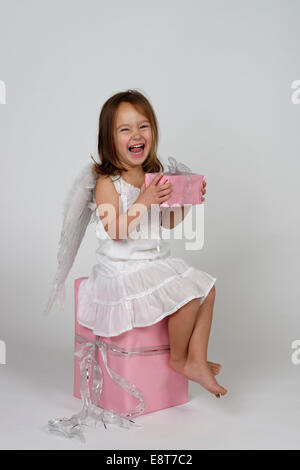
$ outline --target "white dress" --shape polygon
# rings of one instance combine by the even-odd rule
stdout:
[[[79,288],[77,317],[79,324],[93,330],[95,335],[106,337],[116,336],[134,328],[152,325],[173,313],[194,298],[200,298],[199,305],[203,302],[216,280],[213,276],[186,264],[183,259],[171,257],[169,240],[160,238],[161,227],[157,216],[161,209],[159,205],[152,205],[152,209],[145,213],[136,229],[131,232],[135,238],[131,237],[117,241],[111,239],[105,230],[97,211],[96,235],[99,240],[99,246],[96,252],[97,262],[93,267],[88,278],[82,281]],[[111,176],[122,203],[120,211],[125,212],[135,202],[141,190],[118,176]],[[151,237],[138,237],[138,229],[144,217],[148,218],[148,226],[151,230]]]

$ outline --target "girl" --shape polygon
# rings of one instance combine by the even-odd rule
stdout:
[[[168,324],[170,344],[170,367],[189,379],[198,383],[219,398],[227,393],[226,389],[219,385],[215,378],[222,366],[207,361],[207,352],[215,295],[215,278],[207,273],[189,266],[182,259],[171,257],[169,241],[151,237],[140,238],[136,229],[147,218],[152,233],[163,227],[172,229],[184,219],[183,207],[168,219],[168,208],[160,207],[160,203],[167,201],[172,191],[171,183],[156,185],[162,176],[163,166],[157,157],[158,131],[157,121],[153,108],[144,95],[134,89],[116,94],[107,100],[100,113],[98,143],[99,163],[94,160],[93,169],[95,180],[93,198],[97,220],[96,235],[99,240],[99,247],[96,252],[97,264],[93,266],[90,276],[81,282],[79,289],[77,319],[80,324],[93,330],[95,335],[109,337],[118,335],[133,328],[149,326],[168,316]],[[144,181],[146,173],[159,173],[147,188]]]

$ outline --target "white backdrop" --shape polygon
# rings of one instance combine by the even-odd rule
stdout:
[[[230,392],[214,416],[241,417],[242,410],[258,409],[262,382],[266,399],[261,408],[266,414],[253,422],[251,438],[241,439],[243,426],[224,441],[224,435],[213,441],[204,434],[200,444],[193,434],[187,442],[185,430],[163,441],[163,448],[188,447],[282,446],[297,445],[292,436],[300,431],[298,400],[300,367],[291,364],[291,342],[300,338],[299,305],[299,196],[300,106],[292,102],[292,82],[299,80],[300,0],[226,0],[150,1],[0,0],[0,78],[6,85],[6,104],[0,104],[1,199],[2,203],[1,304],[0,337],[7,346],[7,366],[0,366],[0,377],[7,378],[2,409],[3,447],[37,446],[36,427],[56,413],[57,402],[65,409],[72,388],[73,306],[73,282],[76,277],[87,276],[95,260],[96,242],[93,225],[89,228],[67,283],[67,300],[64,314],[56,307],[48,318],[42,316],[56,267],[56,255],[62,220],[62,203],[68,188],[92,154],[96,156],[99,111],[107,98],[116,92],[135,87],[146,95],[154,107],[160,127],[159,156],[165,164],[169,154],[208,178],[205,208],[205,246],[200,252],[185,251],[183,240],[172,243],[173,255],[182,257],[190,264],[217,277],[215,312],[209,350],[210,359],[222,362],[224,370],[219,380]],[[19,442],[9,414],[18,402],[25,427],[25,410],[33,393],[41,404],[45,399],[52,406],[39,421],[29,421],[29,432]],[[272,425],[280,409],[290,435]],[[45,433],[41,447],[67,445],[61,441],[52,441]],[[137,441],[140,448],[153,448],[155,441],[148,436],[148,441]],[[273,402],[267,401],[275,390],[283,392]],[[197,398],[201,387],[191,383],[191,390]],[[257,421],[265,439],[257,437]],[[287,395],[292,388],[295,396]],[[80,405],[75,400],[74,411]]]

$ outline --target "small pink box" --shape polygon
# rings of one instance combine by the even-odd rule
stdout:
[[[173,205],[177,205],[182,206],[185,204],[189,204],[194,205],[202,203],[203,184],[206,176],[192,173],[187,174],[173,174],[166,172],[160,179],[157,184],[159,186],[166,183],[171,182],[172,184],[173,191],[171,195],[168,200],[160,204],[161,207],[170,207]],[[149,186],[158,173],[145,173],[145,187]]]
[[[135,385],[145,398],[145,411],[139,414],[145,414],[178,405],[188,402],[188,379],[169,367],[169,349],[161,353],[153,353],[146,355],[115,355],[108,351],[107,356],[108,366],[127,381]],[[77,321],[77,308],[79,285],[86,277],[75,279],[75,334],[85,338],[89,341],[93,342],[97,339],[127,350],[132,350],[136,348],[146,348],[150,350],[156,347],[165,345],[169,346],[168,321],[167,317],[153,325],[146,327],[135,328],[114,337],[96,337],[91,330],[80,325]],[[100,407],[111,410],[115,410],[119,413],[125,413],[137,406],[139,400],[128,393],[112,380],[105,367],[101,353],[97,347],[96,352],[96,359],[103,372],[103,387],[99,403]],[[81,399],[79,359],[75,356],[74,371],[74,396]],[[75,341],[75,347],[79,344]],[[92,380],[90,380],[90,391]]]

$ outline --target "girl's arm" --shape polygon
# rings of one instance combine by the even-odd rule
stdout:
[[[173,229],[176,226],[181,222],[182,222],[189,212],[192,206],[193,205],[184,205],[186,206],[178,207],[162,207],[162,214],[161,221],[160,225],[165,228],[169,229]],[[206,187],[207,183],[205,180],[203,184],[202,195],[206,195]],[[202,203],[205,199],[204,196],[203,198],[202,196]]]
[[[125,213],[120,213],[120,197],[110,177],[100,175],[95,186],[95,197],[99,216],[102,221],[105,230],[111,239],[118,241],[128,238],[129,234],[136,228],[144,214],[148,211],[148,206],[138,197],[134,204],[133,203]]]
[[[168,229],[172,229],[180,223],[182,222],[189,212],[192,206],[193,205],[184,205],[186,206],[178,207],[162,207],[161,216],[161,221],[160,225],[164,228]]]

